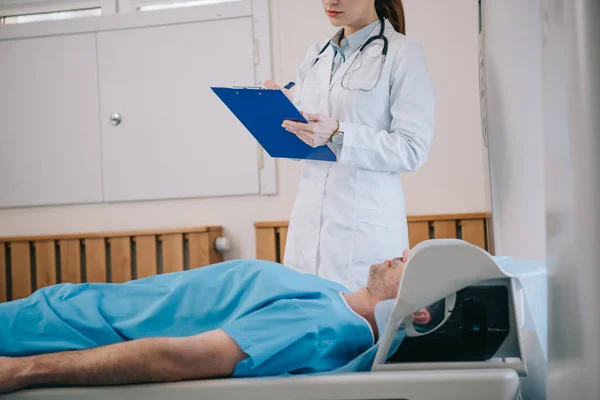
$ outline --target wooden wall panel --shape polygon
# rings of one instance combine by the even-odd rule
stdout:
[[[256,258],[258,259],[270,261],[277,261],[277,254],[276,239],[275,235],[276,233],[275,228],[256,228]]]
[[[189,257],[189,268],[193,269],[211,264],[210,257],[210,250],[209,233],[193,233],[188,235]]]
[[[408,222],[409,240],[409,246],[411,249],[416,245],[421,242],[425,240],[430,240],[430,229],[429,222],[425,221],[419,221],[417,222]]]
[[[23,237],[0,237],[0,303],[30,296],[33,290],[62,282],[76,283],[87,282],[125,282],[134,278],[144,278],[158,274],[159,261],[165,266],[161,273],[184,270],[187,261],[184,245],[188,244],[190,268],[196,268],[223,261],[223,255],[215,249],[215,240],[222,235],[222,228],[218,226],[105,233],[99,232],[79,234],[66,234]],[[161,238],[163,247],[162,259],[158,260],[157,236]],[[131,241],[135,239],[135,267],[133,263]],[[32,249],[36,250],[32,259]]]
[[[86,282],[107,282],[107,274],[106,270],[107,266],[106,253],[106,244],[104,238],[88,238],[83,242],[85,243],[86,269]]]
[[[76,283],[81,283],[81,252],[79,239],[64,239],[59,242],[60,254],[60,260],[61,282]]]
[[[30,246],[29,242],[15,242],[10,244],[11,254],[11,265],[12,287],[12,299],[14,300],[24,298],[28,296],[32,293],[31,283],[31,265]]]
[[[136,247],[136,259],[137,277],[138,279],[156,275],[158,273],[157,258],[157,249],[156,236],[152,235],[145,235],[135,237]]]
[[[493,239],[490,234],[491,217],[488,213],[471,213],[469,214],[454,214],[411,216],[407,217],[409,236],[409,244],[411,248],[423,241],[431,239],[430,232],[433,228],[433,239],[452,238],[459,238],[481,247],[493,254]],[[288,221],[270,221],[268,222],[258,222],[254,223],[256,238],[256,258],[271,261],[283,260],[285,252],[285,240],[287,235]],[[279,232],[279,246],[277,246],[275,232]],[[460,233],[457,228],[458,224],[462,228]]]
[[[491,215],[490,215],[485,219],[486,223],[486,234],[487,250],[491,255],[495,255],[495,244],[493,230],[493,221]]]
[[[279,247],[280,261],[282,264],[284,259],[285,253],[285,249],[287,238],[288,228],[286,227],[280,227],[282,228],[278,228],[279,238]]]
[[[183,245],[183,235],[179,234],[162,235],[162,259],[163,273],[168,273],[182,271],[184,268]]]
[[[434,238],[438,239],[447,238],[457,238],[456,222],[454,219],[449,221],[433,221],[434,233]]]
[[[55,242],[51,240],[35,241],[36,261],[36,287],[41,288],[52,285],[57,284],[56,267],[56,255]]]
[[[110,239],[111,282],[116,283],[122,283],[132,279],[131,266],[131,248],[130,237],[116,237]]]
[[[483,249],[487,248],[486,247],[486,232],[484,220],[465,220],[461,221],[462,233],[462,239],[470,243]]]
[[[8,292],[7,288],[8,286],[6,270],[7,267],[6,262],[6,256],[5,243],[0,242],[0,302],[4,302],[8,301]]]

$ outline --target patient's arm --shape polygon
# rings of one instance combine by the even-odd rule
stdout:
[[[55,385],[78,386],[112,385],[157,382],[169,382],[194,379],[213,378],[230,376],[239,362],[247,357],[234,341],[222,331],[216,330],[194,336],[182,338],[152,338],[136,340],[87,350],[65,352],[18,358],[0,358],[0,393],[17,390],[34,385]]]

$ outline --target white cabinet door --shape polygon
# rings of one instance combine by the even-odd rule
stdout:
[[[99,126],[95,34],[81,34],[26,39],[0,40],[0,207],[5,207],[97,202],[102,201],[101,157]]]
[[[98,45],[105,201],[121,201],[252,194],[259,193],[258,149],[254,139],[211,91],[209,86],[232,85],[248,85],[254,83],[254,67],[252,18],[240,18],[102,32],[98,33]],[[121,123],[115,126],[109,118],[114,112],[121,115]]]

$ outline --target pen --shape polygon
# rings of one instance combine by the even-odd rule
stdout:
[[[290,82],[284,86],[284,89],[289,90],[295,86],[295,82],[292,81]]]

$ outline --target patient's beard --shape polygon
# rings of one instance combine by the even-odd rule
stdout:
[[[384,300],[385,294],[385,282],[384,284],[385,276],[385,268],[380,268],[379,264],[370,268],[368,281],[367,283],[367,287],[372,296],[376,296],[378,300]]]

